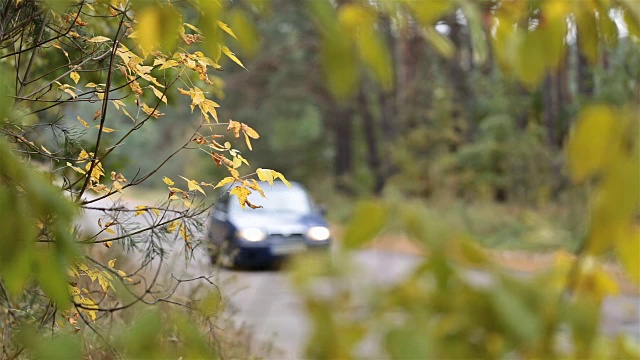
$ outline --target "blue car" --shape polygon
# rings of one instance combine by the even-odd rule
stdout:
[[[292,183],[291,189],[279,181],[270,186],[262,186],[266,199],[257,192],[253,192],[248,199],[253,205],[261,205],[263,208],[253,209],[247,207],[243,210],[236,197],[225,195],[215,205],[209,222],[208,237],[211,242],[211,259],[213,264],[231,267],[246,267],[257,268],[270,267],[290,255],[316,249],[328,249],[332,240],[329,228],[323,217],[324,211],[314,204],[307,192],[300,184]]]

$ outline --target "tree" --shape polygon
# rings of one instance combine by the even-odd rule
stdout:
[[[0,203],[4,220],[0,240],[0,302],[3,307],[3,357],[14,358],[26,350],[36,355],[51,351],[62,357],[80,356],[96,346],[81,348],[81,338],[91,343],[91,331],[98,337],[97,348],[116,356],[126,350],[129,356],[152,355],[134,342],[159,343],[159,357],[168,351],[161,336],[174,325],[181,336],[194,343],[174,351],[195,356],[222,355],[213,333],[206,335],[179,318],[171,318],[169,327],[161,327],[157,316],[147,317],[145,321],[156,324],[153,330],[114,341],[114,335],[106,333],[102,325],[114,320],[114,314],[142,304],[175,303],[170,297],[185,280],[178,280],[170,289],[159,289],[157,274],[170,244],[181,240],[187,252],[202,245],[193,237],[203,225],[203,215],[211,204],[205,197],[205,189],[224,188],[237,197],[242,207],[256,207],[246,199],[252,191],[262,192],[257,179],[271,183],[275,177],[287,181],[281,173],[267,169],[247,170],[249,164],[238,147],[252,148],[252,141],[260,137],[250,126],[230,119],[223,123],[218,117],[219,104],[211,99],[221,94],[220,80],[210,73],[223,70],[223,57],[230,66],[245,66],[229,48],[237,35],[224,21],[226,5],[207,1],[196,5],[161,1],[81,0],[73,1],[2,0],[0,4],[0,64],[2,68],[0,108],[0,171]],[[161,110],[169,104],[190,104],[194,124],[174,121],[174,131],[191,131],[189,137],[149,170],[122,174],[115,160],[122,145],[156,122],[170,121]],[[162,178],[168,187],[166,201],[153,205],[143,204],[133,207],[118,201],[105,206],[103,201],[147,181],[178,153],[186,150],[206,152],[210,158],[209,166],[224,168],[228,175],[220,181],[205,182],[183,177],[179,179]],[[120,269],[116,262],[116,249],[139,252],[145,257],[141,268]],[[73,221],[86,209],[103,214],[92,227],[73,226]],[[30,337],[31,332],[54,336],[51,350]],[[192,303],[177,303],[189,311],[202,310]],[[211,326],[211,321],[205,317],[202,323]],[[135,157],[144,162],[144,153]]]

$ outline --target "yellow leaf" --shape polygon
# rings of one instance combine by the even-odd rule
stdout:
[[[135,94],[139,95],[143,94],[143,91],[138,81],[133,81],[129,84],[132,90]]]
[[[167,231],[168,233],[172,233],[178,226],[179,222],[177,220],[173,220],[175,221],[170,222],[167,227]]]
[[[223,53],[233,61],[240,66],[246,70],[247,70],[240,60],[237,58],[233,52],[231,52],[229,48],[225,46],[222,46],[221,49],[222,53]]]
[[[115,234],[115,231],[114,230],[110,228],[106,228],[105,231],[110,234]]]
[[[115,263],[116,259],[113,259],[108,262],[108,266],[109,268],[113,268],[115,265]]]
[[[164,88],[165,86],[158,82],[156,78],[150,75],[146,74],[139,74],[141,78],[142,78],[150,82],[159,87]]]
[[[142,110],[148,115],[152,117],[157,118],[164,116],[165,114],[160,112],[156,109],[151,108],[147,105],[144,103],[142,103]]]
[[[218,184],[213,188],[218,188],[227,184],[234,182],[236,180],[232,177],[225,177],[225,178],[219,181]]]
[[[183,223],[182,225],[181,223],[179,230],[180,234],[187,244],[189,242],[190,238],[187,232],[187,230]]]
[[[239,137],[240,132],[242,128],[242,124],[241,123],[230,119],[228,125],[227,130],[232,130],[234,133],[234,137],[237,138]]]
[[[240,178],[239,172],[236,170],[228,167],[228,169],[230,173],[236,180],[241,181]]]
[[[578,275],[577,290],[587,295],[595,298],[599,303],[605,296],[612,295],[617,295],[619,292],[619,285],[611,275],[606,272],[605,268],[601,265],[592,257],[585,257],[580,266],[580,274]]]
[[[121,109],[126,116],[127,116],[134,122],[136,121],[128,112],[124,107]]]
[[[185,26],[194,31],[200,34],[201,34],[201,30],[194,26],[188,23],[184,23],[184,27]]]
[[[95,184],[94,186],[90,187],[90,189],[99,193],[102,192],[108,192],[108,189],[105,185],[101,184]]]
[[[175,184],[171,179],[165,176],[164,178],[163,176],[163,182],[169,186],[171,186]]]
[[[51,155],[51,152],[42,145],[41,146],[42,150],[48,154]]]
[[[80,79],[80,75],[76,72],[74,71],[70,73],[70,76],[75,83],[76,85]]]
[[[160,100],[166,104],[167,104],[167,99],[165,95],[160,91],[152,85],[149,85],[149,86],[152,90],[155,96],[159,98]]]
[[[239,168],[242,164],[242,160],[239,157],[235,156],[234,155],[232,163],[232,167],[235,169]]]
[[[147,208],[145,205],[138,205],[140,206],[136,206],[136,211],[135,216],[138,216],[143,214],[147,212],[148,209]]]
[[[69,286],[69,293],[71,296],[75,296],[80,295],[80,289],[74,286]]]
[[[160,41],[159,35],[161,34],[161,25],[159,21],[160,17],[160,10],[156,7],[150,6],[147,7],[136,16],[137,23],[136,32],[137,36],[136,36],[143,54],[144,58],[157,47]]]
[[[259,135],[254,129],[243,123],[242,122],[241,129],[245,134],[254,139],[258,139],[260,137]]]
[[[109,288],[111,285],[110,281],[104,276],[100,275],[98,277],[99,286],[100,285],[105,293],[106,293]]]
[[[259,185],[255,179],[249,179],[245,181],[244,180],[244,185],[249,188],[251,189],[259,192],[263,198],[266,198],[266,196],[262,189]]]
[[[208,117],[207,113],[210,113],[213,117],[216,122],[218,122],[218,117],[215,108],[220,106],[216,103],[208,99],[205,99],[201,102],[200,102],[199,106],[206,120],[208,121]]]
[[[228,34],[230,35],[237,40],[237,38],[230,27],[226,24],[218,20],[217,23],[220,28]]]
[[[284,175],[274,170],[272,170],[274,179],[275,178],[280,178],[280,179],[287,187],[291,187],[291,185],[289,181],[284,177]]]
[[[69,167],[70,167],[75,171],[82,174],[86,174],[86,171],[78,167],[72,165],[72,164],[68,162],[65,164]]]
[[[232,189],[230,193],[231,195],[235,195],[238,199],[240,205],[241,205],[242,209],[244,209],[246,204],[247,204],[247,198],[248,196],[251,192],[247,188],[239,186],[237,186]]]
[[[104,246],[108,248],[110,248],[112,246],[112,242],[111,241],[107,241],[103,243]]]
[[[73,98],[75,98],[78,96],[70,89],[67,88],[62,90]]]
[[[207,195],[206,194],[203,190],[198,184],[198,182],[194,180],[190,180],[182,176],[179,177],[183,178],[187,183],[189,191],[198,191],[202,193],[203,195]]]
[[[107,41],[108,41],[112,40],[108,38],[103,36],[97,36],[92,38],[86,41],[89,41],[87,42],[99,43]]]
[[[115,181],[113,182],[113,186],[118,192],[122,192],[123,187],[122,186],[119,181]]]
[[[619,134],[620,127],[615,115],[609,107],[601,105],[599,106],[593,106],[581,112],[578,118],[577,123],[567,146],[570,173],[572,178],[576,182],[581,182],[601,171],[603,167],[607,164],[613,151],[615,151],[615,141]]]
[[[619,259],[623,266],[628,277],[637,284],[640,284],[640,227],[633,225],[626,228],[624,233],[620,234],[617,239],[616,250]]]
[[[116,131],[117,130],[106,127],[103,127],[102,130],[102,132],[109,133]],[[100,128],[100,125],[96,125],[95,128]]]
[[[77,120],[86,128],[90,127],[89,126],[87,122],[79,116],[77,116]]]
[[[91,158],[93,155],[93,153],[88,153],[84,150],[81,150],[81,151],[76,162],[79,163],[81,163],[87,160],[91,159]]]
[[[269,185],[273,185],[273,181],[274,179],[272,171],[273,170],[267,169],[258,168],[257,170],[256,168],[256,173],[261,181],[265,181],[269,183]]]
[[[177,61],[173,60],[168,60],[158,69],[163,70],[168,68],[172,68],[180,64]]]
[[[249,139],[249,136],[245,133],[244,132],[245,141],[248,148],[248,149],[252,151],[252,147],[251,143]]]
[[[117,173],[115,176],[115,180],[120,181],[118,182],[123,182],[123,183],[127,182],[126,178],[120,173]]]

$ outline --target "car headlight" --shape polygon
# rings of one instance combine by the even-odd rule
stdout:
[[[330,232],[328,228],[323,226],[315,226],[310,228],[307,232],[307,237],[315,241],[321,241],[328,240],[330,237]]]
[[[244,240],[252,242],[258,242],[263,240],[266,238],[266,234],[263,230],[256,228],[247,228],[238,231],[237,234],[238,237]]]

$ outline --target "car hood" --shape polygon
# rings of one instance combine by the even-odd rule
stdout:
[[[286,233],[290,234],[297,233],[304,233],[307,228],[314,226],[326,226],[326,222],[319,216],[315,214],[303,214],[276,212],[271,213],[267,212],[262,212],[250,214],[244,212],[237,214],[231,214],[229,217],[230,222],[238,229],[247,228],[259,228],[264,230],[269,233]]]

